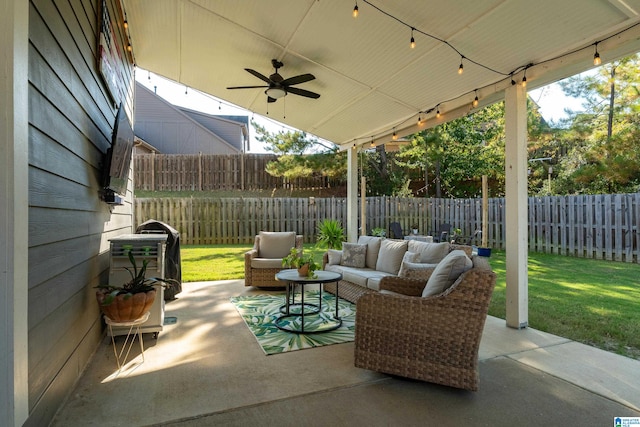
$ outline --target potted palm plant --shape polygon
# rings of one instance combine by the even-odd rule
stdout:
[[[342,243],[345,239],[344,230],[339,221],[330,219],[324,219],[318,226],[317,242],[321,247],[325,246],[329,249],[342,249]]]
[[[315,271],[322,267],[316,262],[311,254],[304,254],[294,247],[290,251],[289,255],[283,258],[282,263],[283,266],[297,269],[298,273],[301,277],[315,277]]]
[[[166,287],[178,282],[172,279],[147,278],[146,275],[148,260],[144,259],[142,265],[139,269],[131,250],[127,254],[133,268],[126,268],[132,279],[121,285],[104,284],[97,286],[96,297],[102,313],[115,323],[130,322],[140,318],[150,310],[156,295],[155,284]]]

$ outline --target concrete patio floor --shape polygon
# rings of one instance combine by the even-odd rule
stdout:
[[[165,326],[157,340],[145,334],[145,360],[142,364],[137,343],[132,351],[137,357],[119,374],[109,338],[105,337],[67,401],[55,416],[52,426],[145,426],[282,425],[453,426],[467,425],[480,426],[614,426],[614,417],[640,417],[640,362],[533,329],[515,330],[506,327],[504,320],[491,317],[487,319],[480,351],[480,391],[471,392],[376,373],[353,367],[353,342],[269,356],[265,355],[228,298],[246,293],[265,292],[243,286],[243,280],[213,282],[185,283],[178,299],[167,304],[165,315],[178,318],[175,324]]]

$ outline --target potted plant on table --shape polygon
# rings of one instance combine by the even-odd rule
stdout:
[[[302,277],[315,277],[315,271],[320,269],[321,266],[316,262],[311,254],[304,254],[295,248],[291,248],[289,255],[283,258],[282,263],[284,267],[294,268],[298,270],[298,274]]]
[[[150,278],[145,277],[148,263],[148,260],[143,260],[142,266],[139,268],[131,251],[128,251],[128,257],[133,268],[125,268],[130,274],[131,280],[121,285],[116,285],[106,284],[97,286],[96,297],[101,309],[102,313],[112,321],[120,323],[133,321],[140,318],[150,310],[155,299],[156,293],[155,285],[159,285],[165,287],[171,286],[176,281],[172,279]]]

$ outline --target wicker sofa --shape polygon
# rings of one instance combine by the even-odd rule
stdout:
[[[491,270],[487,258],[472,257],[472,267],[461,274],[450,287],[441,293],[426,297],[422,296],[425,290],[425,279],[429,279],[434,270],[426,269],[416,273],[415,278],[386,277],[381,280],[379,292],[369,292],[358,299],[356,313],[355,366],[380,372],[476,391],[479,383],[478,362],[478,351],[483,329],[496,279],[495,273]]]
[[[344,243],[342,251],[334,250],[327,251],[323,257],[323,269],[341,273],[344,278],[337,284],[326,284],[325,289],[329,292],[336,294],[336,288],[340,297],[355,303],[365,294],[378,291],[383,278],[400,276],[414,277],[414,270],[432,269],[453,250],[461,249],[470,257],[473,249],[469,246],[455,245],[447,242],[439,243],[430,243],[408,240],[385,239],[372,236],[360,236],[356,244]],[[356,259],[356,256],[344,255],[355,249],[365,251],[364,258]],[[414,258],[409,257],[412,253]]]

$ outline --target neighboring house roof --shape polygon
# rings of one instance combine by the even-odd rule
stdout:
[[[158,149],[135,135],[134,140],[134,153],[138,154],[139,153],[161,153]]]
[[[136,81],[135,134],[160,151],[169,154],[193,154],[197,153],[214,154],[232,154],[242,152],[248,140],[248,117],[228,116],[215,116],[173,105]]]

